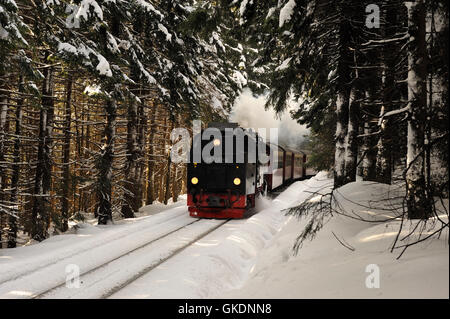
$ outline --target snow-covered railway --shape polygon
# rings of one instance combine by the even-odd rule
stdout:
[[[124,225],[123,231],[97,238],[96,242],[87,240],[83,241],[83,250],[73,245],[68,249],[59,249],[50,254],[46,253],[41,263],[28,264],[26,260],[16,263],[17,272],[11,269],[11,276],[1,276],[5,274],[0,272],[0,298],[105,298],[121,289],[141,276],[149,272],[213,231],[228,222],[228,220],[205,220],[193,219],[187,215],[185,207],[177,207],[142,221],[134,225]],[[71,275],[77,275],[79,282],[70,282]],[[69,273],[77,268],[78,273]]]
[[[37,295],[32,298],[107,298],[141,277],[145,275],[196,242],[228,222],[229,220],[219,221],[194,220],[187,224],[147,243],[142,244],[141,246],[114,259],[81,274],[82,281],[79,289],[73,289],[64,282]]]
[[[128,241],[131,237],[136,236],[136,232],[141,230],[142,225],[136,225],[136,227],[127,228],[121,231],[114,231],[109,234],[107,234],[100,239],[89,243],[89,245],[83,242],[76,245],[72,245],[70,250],[65,249],[59,250],[50,256],[46,254],[36,256],[33,263],[22,264],[18,268],[13,262],[9,265],[2,265],[4,267],[0,273],[0,295],[2,290],[1,288],[11,282],[22,279],[54,265],[58,263],[66,262],[81,255],[86,252],[101,248],[109,249],[104,245],[112,245],[121,241]],[[178,212],[175,214],[170,214],[170,216],[158,216],[164,218],[156,218],[151,221],[153,226],[160,226],[184,216],[185,212]],[[119,245],[123,247],[123,243]]]

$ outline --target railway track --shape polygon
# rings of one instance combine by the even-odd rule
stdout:
[[[119,233],[115,233],[105,237],[101,240],[94,243],[87,248],[86,247],[85,242],[81,244],[77,250],[77,248],[69,253],[63,252],[61,257],[55,260],[46,261],[42,263],[39,263],[39,266],[26,268],[26,267],[19,272],[14,275],[0,281],[0,289],[4,285],[25,277],[31,274],[36,273],[47,268],[48,267],[53,265],[64,261],[82,254],[89,250],[95,249],[100,247],[105,244],[126,239],[130,237],[135,236],[134,227],[131,227],[126,229]],[[186,215],[185,211],[175,214],[169,218],[161,221],[157,220],[151,227],[159,226],[167,223]]]
[[[74,296],[81,298],[107,298],[164,263],[229,221],[230,220],[193,220],[180,211],[167,218],[158,220],[144,227],[130,227],[113,236],[106,236],[99,242],[93,242],[89,247],[83,246],[76,247],[75,251],[62,252],[62,257],[52,261],[41,263],[36,267],[26,267],[22,271],[0,282],[0,297],[11,297],[13,290],[24,291],[28,293],[25,297],[34,298],[69,298]],[[84,269],[80,271],[81,289],[70,289],[66,287],[66,280],[64,268],[68,264],[79,264]],[[153,250],[169,245],[171,241],[177,242],[176,246],[166,250],[165,254],[154,255],[148,260],[140,260],[136,265],[135,260],[152,254]],[[49,275],[49,282],[45,285],[33,286],[33,279]],[[286,189],[288,184],[267,195],[268,199],[272,199]],[[132,265],[130,269],[120,269],[123,264]],[[188,238],[184,241],[176,240],[177,236]],[[116,245],[120,245],[125,240],[125,245],[116,249]],[[93,293],[89,294],[84,293],[86,288]],[[104,255],[97,258],[99,252]],[[96,288],[97,282],[102,284]]]
[[[81,273],[80,277],[82,284],[79,289],[71,288],[66,287],[66,282],[61,282],[31,297],[35,299],[46,298],[108,298],[134,281],[150,272],[209,234],[230,221],[229,219],[225,220],[204,220],[200,219],[188,223],[161,236],[143,244],[102,264]],[[176,245],[172,247],[165,253],[156,256],[151,254],[157,247],[163,247],[173,241],[177,241]],[[187,240],[173,239],[178,237],[181,238],[192,232],[197,235],[192,236]],[[127,269],[123,269],[123,265],[128,265]]]
[[[100,297],[104,299],[111,296],[115,293],[119,291],[131,283],[135,281],[141,277],[147,274],[151,271],[167,261],[177,255],[196,242],[200,240],[208,235],[217,229],[230,221],[232,219],[228,219],[223,221],[219,224],[206,231],[176,250],[177,251],[173,251],[171,255],[164,258],[159,261],[153,265],[151,265],[141,271],[121,285],[115,287],[107,292]]]

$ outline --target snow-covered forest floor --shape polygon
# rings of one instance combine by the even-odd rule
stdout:
[[[400,218],[384,223],[365,222],[335,214],[312,241],[306,241],[295,257],[292,253],[292,247],[296,238],[305,226],[308,218],[299,221],[294,217],[288,218],[283,228],[260,254],[250,277],[242,288],[220,295],[226,298],[404,298],[449,298],[449,261],[448,228],[438,237],[432,238],[408,248],[402,256],[398,259],[402,249],[390,250],[401,225]],[[392,211],[378,209],[369,209],[359,205],[381,207],[379,200],[387,197],[388,192],[391,197],[395,197],[395,188],[384,184],[358,181],[347,185],[339,189],[338,199],[343,209],[351,215],[356,214],[366,219],[373,217],[383,219],[394,215]],[[418,239],[419,230],[414,230],[415,224],[408,221],[403,224],[401,238],[413,232],[401,245],[408,241],[413,242]],[[379,288],[367,288],[366,281],[373,271],[373,264],[379,269]],[[437,226],[430,220],[426,229],[422,231],[422,238],[433,232]],[[389,207],[393,201],[383,201],[383,208]],[[440,218],[448,223],[448,218],[443,214]],[[448,210],[448,198],[444,204]]]
[[[334,184],[322,171],[311,179],[294,183],[274,199],[262,198],[259,202],[259,213],[247,219],[225,222],[220,220],[197,220],[188,216],[184,198],[168,208],[161,205],[143,207],[141,217],[121,221],[112,225],[98,226],[87,223],[81,224],[70,234],[54,236],[39,244],[0,251],[0,298],[102,298],[366,298],[449,298],[449,260],[448,229],[437,238],[427,240],[411,247],[397,260],[401,250],[389,251],[400,224],[399,220],[382,223],[364,222],[335,214],[312,241],[306,241],[295,257],[292,248],[295,240],[306,224],[308,218],[298,221],[294,216],[285,216],[284,209],[300,204],[311,196],[311,192],[323,191]],[[340,188],[337,198],[346,211],[353,212],[363,217],[378,219],[393,215],[384,207],[389,207],[389,201],[384,201],[382,210],[369,209],[360,205],[371,206],[388,193],[394,198],[395,190],[386,185],[359,181]],[[379,268],[380,288],[366,288],[366,278],[370,275],[365,268],[374,264]],[[66,286],[66,279],[73,271],[74,264],[80,271],[80,287]],[[407,234],[413,226],[408,223],[403,224],[403,233]],[[427,228],[424,232],[433,232]]]

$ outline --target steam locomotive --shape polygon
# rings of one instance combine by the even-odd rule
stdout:
[[[270,143],[264,142],[257,133],[239,128],[236,123],[211,123],[208,128],[214,130],[215,134],[206,137],[203,131],[195,135],[191,144],[190,159],[187,165],[187,204],[190,216],[208,218],[242,218],[252,215],[255,211],[256,197],[265,192],[271,192],[281,186],[306,176],[305,164],[306,160],[306,154],[300,151],[295,151]],[[210,155],[213,148],[215,158],[204,161],[199,157],[199,152],[203,155]],[[229,135],[236,129],[241,129],[243,136]]]

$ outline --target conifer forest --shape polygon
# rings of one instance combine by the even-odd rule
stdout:
[[[45,287],[28,290],[25,276],[38,276],[38,269],[22,258],[37,248],[34,263],[55,268],[62,259],[79,255],[74,247],[70,256],[63,251],[62,243],[91,247],[110,247],[112,254],[107,258],[107,248],[98,255],[95,273],[100,265],[130,257],[136,248],[123,237],[135,231],[134,242],[141,244],[151,239],[144,236],[162,235],[168,241],[173,231],[190,226],[182,225],[181,218],[192,218],[190,197],[197,195],[190,189],[199,181],[189,173],[189,164],[173,161],[170,153],[178,139],[171,133],[179,127],[193,135],[193,121],[200,120],[207,128],[209,123],[238,122],[242,126],[258,125],[266,112],[274,121],[290,121],[290,126],[281,124],[280,146],[305,154],[303,178],[307,175],[309,179],[291,183],[279,196],[285,204],[270,204],[273,194],[264,198],[271,214],[259,212],[241,225],[251,225],[251,218],[260,218],[268,227],[278,227],[270,236],[282,229],[283,217],[305,222],[294,227],[286,245],[288,253],[303,258],[317,238],[318,246],[328,224],[336,222],[337,215],[349,223],[345,229],[360,229],[359,238],[335,226],[329,241],[347,253],[356,245],[391,236],[389,250],[394,264],[404,253],[414,257],[424,243],[444,242],[440,247],[427,250],[446,274],[448,299],[448,198],[449,198],[449,0],[0,0],[0,298],[19,290],[23,296],[65,298],[62,288]],[[174,288],[172,295],[158,295],[159,297],[193,297],[264,298],[283,296],[282,287],[271,289],[276,296],[262,293],[264,285],[255,278],[238,295],[222,295],[226,286],[208,279],[189,295],[188,288]],[[77,297],[135,296],[130,279],[120,281],[120,275],[110,290],[86,291]],[[38,251],[65,238],[45,264]],[[200,219],[196,225],[210,223],[206,231],[218,234],[222,220]],[[237,110],[243,103],[243,95],[250,101],[244,114],[255,121],[251,123],[243,122]],[[125,262],[136,275],[150,265]],[[424,292],[441,297],[439,285]],[[236,288],[242,286],[230,275],[226,283]],[[394,288],[382,296],[404,296]],[[169,218],[179,218],[180,224],[169,226]],[[198,234],[190,238],[190,244],[199,240]],[[293,294],[299,298],[318,295]],[[362,230],[380,224],[380,229]],[[431,276],[434,268],[423,268]],[[364,226],[349,227],[359,221]],[[291,127],[302,128],[302,131],[290,130]]]

